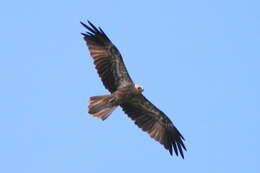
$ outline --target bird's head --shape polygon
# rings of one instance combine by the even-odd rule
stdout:
[[[144,87],[140,85],[135,84],[135,87],[138,93],[142,93],[144,91]]]

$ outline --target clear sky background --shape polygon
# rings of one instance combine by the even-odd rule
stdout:
[[[172,172],[223,173],[227,172],[246,173],[258,173],[260,169],[260,47],[260,1],[254,0],[244,1],[240,0],[154,1],[91,1],[87,0],[75,1],[10,1],[0,2],[0,19],[1,23],[0,36],[1,51],[0,80],[1,107],[0,116],[0,172],[7,173],[69,173],[73,172],[84,173],[122,172],[126,173],[141,172]],[[104,122],[91,116],[86,113],[88,97],[108,93],[104,88],[95,70],[85,44],[80,33],[85,31],[79,22],[91,21],[104,30],[121,52],[129,72],[135,82],[145,87],[144,95],[168,115],[186,139],[185,143],[188,150],[184,160],[179,157],[171,156],[164,148],[139,129],[135,125],[119,108]]]

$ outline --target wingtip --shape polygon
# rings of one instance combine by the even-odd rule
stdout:
[[[88,20],[87,19],[88,24],[92,27],[92,30],[93,28],[95,32],[99,33],[99,31],[95,25],[93,23]]]
[[[88,24],[93,25],[90,21],[91,20],[87,20]]]
[[[186,158],[184,156],[184,154],[181,150],[180,153],[180,155],[182,159]],[[173,151],[170,149],[169,148],[169,152],[171,156],[173,156]],[[180,156],[179,155],[178,151],[175,151],[174,154],[175,152],[176,156]],[[186,152],[186,149],[185,150]]]
[[[94,28],[96,28],[94,24],[89,20],[87,20],[88,24]]]
[[[81,21],[80,20],[80,24],[84,26],[85,28],[86,26],[86,24]]]
[[[169,148],[169,152],[171,156],[173,155],[172,148]]]
[[[183,144],[184,139],[180,138],[178,141],[178,142],[185,151],[187,151],[187,150],[184,143]]]
[[[187,151],[186,147],[183,143],[181,144],[184,150]]]

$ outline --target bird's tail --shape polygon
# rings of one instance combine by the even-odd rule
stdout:
[[[95,117],[102,118],[100,119],[105,120],[113,111],[118,105],[115,102],[115,98],[113,94],[108,94],[110,95],[96,96],[90,97],[89,102],[90,103],[88,107],[88,113],[94,116]]]

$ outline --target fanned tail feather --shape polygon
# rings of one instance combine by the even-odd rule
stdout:
[[[117,106],[115,103],[114,97],[111,93],[110,95],[96,96],[90,97],[89,101],[90,103],[88,107],[88,113],[94,116],[94,117],[101,118],[103,120],[105,120],[114,110]]]

